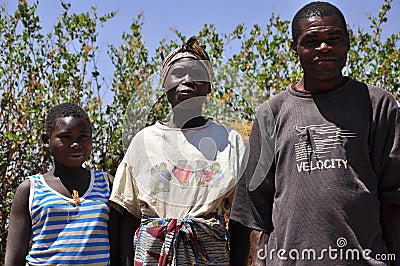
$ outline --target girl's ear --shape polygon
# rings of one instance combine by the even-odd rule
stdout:
[[[295,41],[291,41],[291,44],[290,45],[292,53],[297,57],[297,45],[293,42]]]
[[[45,148],[46,147],[49,147],[49,136],[46,134],[42,134],[41,138],[43,143],[44,143]]]

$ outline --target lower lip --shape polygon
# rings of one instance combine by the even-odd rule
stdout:
[[[68,157],[73,158],[79,159],[83,157],[85,155],[81,154],[83,155],[71,155]]]
[[[194,92],[186,91],[182,91],[184,92],[180,92],[176,93],[179,95],[186,96],[193,96],[198,95]]]
[[[313,61],[318,64],[323,63],[333,63],[337,61],[334,60],[315,60],[317,61]]]

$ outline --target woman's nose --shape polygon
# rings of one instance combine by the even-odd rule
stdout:
[[[192,75],[189,73],[187,73],[183,78],[182,80],[184,81],[182,83],[188,82],[192,82],[193,80]]]

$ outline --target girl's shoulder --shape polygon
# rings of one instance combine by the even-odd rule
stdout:
[[[93,170],[94,176],[95,178],[98,177],[102,176],[106,182],[107,182],[110,187],[112,186],[114,179],[114,177],[110,174],[101,170]]]

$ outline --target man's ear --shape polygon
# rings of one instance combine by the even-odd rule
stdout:
[[[297,51],[297,44],[295,44],[293,40],[292,40],[290,44],[291,50],[296,57],[298,56]]]
[[[44,143],[45,148],[46,147],[49,147],[49,136],[46,134],[42,134],[41,138],[43,143]]]

